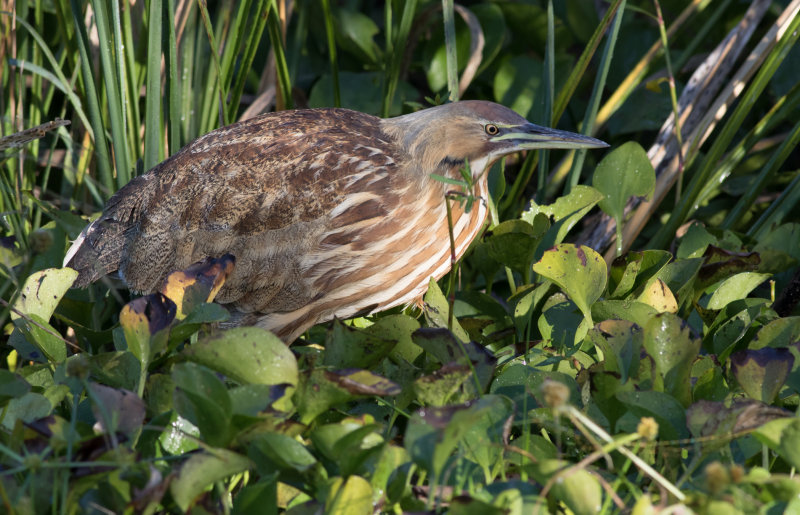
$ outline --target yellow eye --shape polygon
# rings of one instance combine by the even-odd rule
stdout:
[[[487,124],[485,127],[485,131],[488,135],[493,136],[497,135],[500,132],[499,129],[496,125],[492,124]]]

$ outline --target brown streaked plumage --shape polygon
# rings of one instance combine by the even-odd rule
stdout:
[[[80,271],[75,286],[82,287],[109,273],[118,272],[131,289],[142,292],[156,291],[170,272],[209,257],[234,254],[237,265],[215,299],[231,308],[233,324],[253,324],[271,330],[289,343],[315,323],[380,310],[414,301],[424,293],[430,277],[441,278],[450,268],[450,250],[444,199],[445,185],[429,177],[432,173],[457,178],[467,159],[476,180],[477,194],[486,197],[486,168],[502,156],[532,148],[592,148],[606,146],[603,142],[579,135],[535,126],[509,109],[490,102],[465,100],[386,120],[341,108],[275,112],[219,129],[199,138],[116,193],[109,201],[101,217],[86,228],[65,257],[65,265]],[[457,255],[462,255],[481,229],[487,214],[485,203],[478,203],[468,214],[456,206],[454,214],[454,231]]]

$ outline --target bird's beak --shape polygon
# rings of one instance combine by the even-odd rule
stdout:
[[[604,148],[610,146],[606,143],[597,139],[575,133],[540,126],[530,123],[519,125],[501,126],[502,132],[489,140],[493,142],[504,142],[513,144],[518,150],[541,149],[569,149],[592,148]]]

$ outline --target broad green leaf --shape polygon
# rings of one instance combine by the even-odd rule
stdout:
[[[491,235],[486,239],[489,255],[495,260],[523,274],[524,278],[529,272],[530,266],[542,237],[550,226],[549,220],[544,214],[539,214],[533,218],[532,223],[522,220],[508,220],[491,229]]]
[[[380,50],[373,37],[379,32],[377,25],[370,17],[358,11],[342,8],[336,10],[336,32],[337,40],[344,50],[354,53],[363,62],[377,62]]]
[[[707,305],[707,309],[721,309],[729,303],[747,297],[749,293],[762,283],[771,277],[771,274],[766,274],[751,272],[744,272],[735,275],[724,280],[716,289],[713,293]]]
[[[298,382],[298,371],[296,359],[291,351],[280,339],[268,331],[255,327],[239,327],[224,331],[219,331],[186,348],[182,353],[186,358],[219,372],[243,384],[261,384],[274,385],[284,383],[296,386]]]
[[[652,277],[661,271],[671,258],[671,253],[661,250],[647,250],[640,252],[631,251],[615,259],[612,264],[609,271],[609,289],[611,298],[622,299],[630,293],[634,293]]]
[[[48,321],[52,315],[61,299],[78,276],[78,272],[69,268],[47,269],[33,273],[26,279],[11,312],[11,319],[15,320],[24,315],[37,315],[43,320]]]
[[[754,431],[754,436],[763,443],[786,460],[791,466],[796,468],[800,467],[800,420],[793,418],[781,418],[783,419],[774,420],[760,427]]]
[[[599,513],[603,502],[603,492],[602,487],[594,475],[572,463],[562,460],[543,460],[529,467],[537,481],[541,484],[546,484],[553,475],[561,472],[558,480],[554,482],[549,497],[562,502],[576,515],[586,515]],[[573,466],[576,470],[567,470]]]
[[[599,254],[591,248],[584,246],[577,247],[571,244],[560,244],[544,253],[541,260],[533,265],[533,271],[550,280],[561,288],[579,308],[589,324],[593,325],[591,318],[591,308],[593,303],[599,299],[605,289],[607,277],[607,271],[605,262]]]
[[[223,449],[210,449],[198,454],[193,454],[181,467],[180,471],[170,484],[170,491],[175,502],[183,512],[187,512],[195,499],[211,485],[234,474],[241,473],[254,467],[253,463],[247,458],[239,454]]]
[[[452,322],[452,327],[448,328],[449,302],[435,280],[431,278],[428,289],[424,297],[424,302],[423,311],[429,326],[450,329],[455,336],[462,342],[468,342],[470,339],[468,334],[459,324],[454,316]]]
[[[627,320],[636,324],[643,328],[650,318],[658,313],[655,308],[647,304],[634,300],[605,300],[596,302],[592,307],[592,315],[594,320],[605,320],[612,319]]]
[[[278,515],[278,500],[277,487],[279,474],[277,471],[271,475],[262,478],[258,481],[254,483],[250,483],[235,494],[233,498],[233,513],[237,515]]]
[[[347,325],[335,319],[326,337],[323,365],[335,368],[355,368],[372,369],[386,357],[396,345],[397,341],[385,338],[376,332],[358,329]]]
[[[365,331],[374,336],[396,341],[396,343],[390,352],[390,356],[395,357],[399,357],[411,363],[424,351],[412,341],[412,333],[420,327],[420,323],[415,319],[407,315],[390,315],[381,317],[372,325],[366,328]]]
[[[787,347],[796,342],[800,341],[800,317],[795,316],[776,319],[761,328],[748,347],[753,350],[765,347]]]
[[[176,411],[182,416],[198,427],[205,441],[214,446],[226,446],[232,436],[230,429],[230,421],[232,413],[231,401],[225,385],[219,380],[214,372],[194,363],[179,363],[172,369],[172,377],[176,387],[173,396],[173,401]]]
[[[642,348],[644,335],[641,327],[632,322],[625,320],[606,320],[599,323],[588,333],[587,337],[593,344],[601,349],[604,359],[604,369],[608,372],[615,372],[619,374],[621,383],[625,383],[631,373],[638,369],[641,348]]]
[[[60,335],[46,320],[35,313],[30,313],[24,318],[19,318],[14,321],[15,332],[19,331],[24,337],[27,342],[35,347],[52,363],[61,363],[65,361],[67,357],[66,341]],[[10,343],[17,348],[17,337],[12,333]]]
[[[655,187],[655,172],[646,152],[639,143],[631,141],[615,148],[604,157],[596,167],[591,185],[605,196],[598,204],[603,211],[614,218],[618,226],[622,226],[625,206],[631,197],[651,198]]]
[[[684,406],[672,396],[666,393],[655,391],[622,391],[615,394],[618,400],[627,406],[630,411],[638,418],[651,417],[657,421],[659,426],[659,439],[673,440],[677,439],[688,438],[689,434],[686,422],[686,412]]]
[[[655,316],[644,326],[643,339],[643,346],[655,365],[653,388],[657,391],[662,391],[670,394],[687,407],[691,402],[691,387],[690,383],[691,365],[699,353],[701,342],[691,338],[688,325],[682,320],[676,316],[668,313],[662,313]]]
[[[586,325],[581,323],[585,320],[574,303],[567,299],[565,295],[559,292],[547,299],[542,309],[542,313],[538,320],[538,329],[543,339],[552,341],[555,348],[572,350],[583,341],[588,329]]]
[[[496,101],[501,104],[509,107],[524,117],[528,117],[534,104],[534,100],[543,94],[542,65],[540,60],[525,56],[508,56],[500,61],[497,71],[494,75],[493,90]]]
[[[302,473],[311,468],[318,462],[302,443],[289,436],[273,432],[267,432],[257,435],[250,443],[250,458],[259,465],[259,470],[267,470],[271,468],[276,468],[284,470],[290,470]],[[262,462],[267,459],[271,467]]]
[[[453,334],[446,330],[435,328],[421,328],[413,333],[412,337],[415,343],[431,354],[444,365],[451,363],[466,365],[477,374],[478,381],[481,386],[481,392],[489,384],[497,360],[488,349],[472,341],[462,343],[454,338]]]
[[[333,515],[370,515],[374,512],[372,499],[373,495],[372,488],[369,482],[360,476],[353,475],[346,478],[338,477],[333,478],[329,485],[325,501],[325,513]]]
[[[660,279],[656,278],[644,289],[638,300],[652,307],[657,311],[661,313],[672,313],[674,314],[678,312],[678,304],[676,298],[666,284]]]
[[[391,396],[400,394],[401,389],[397,384],[369,371],[356,369],[352,370],[329,371],[321,369],[315,369],[309,373],[301,375],[299,383],[293,397],[294,403],[300,415],[300,421],[304,424],[308,424],[331,407],[362,396]]]
[[[130,390],[135,390],[140,376],[140,363],[132,353],[128,351],[114,351],[88,356],[92,375],[98,380],[106,385],[117,388],[122,388]]]
[[[520,218],[531,223],[534,217],[540,213],[546,215],[554,222],[543,238],[538,250],[537,256],[545,249],[561,243],[569,232],[603,197],[602,193],[589,186],[577,185],[570,193],[557,199],[553,204],[542,206],[532,203],[531,208],[523,213]]]
[[[730,355],[731,370],[734,376],[749,397],[768,404],[772,403],[775,397],[779,393],[794,365],[794,357],[788,348],[780,348],[764,347],[757,350],[744,350],[736,352]]]
[[[4,369],[0,369],[0,405],[3,405],[11,399],[21,397],[30,391],[31,385],[20,376]]]
[[[13,429],[16,421],[21,420],[27,424],[41,418],[49,415],[53,409],[53,406],[46,396],[35,392],[29,392],[10,400],[4,409],[4,415],[2,419],[2,425],[9,431]]]

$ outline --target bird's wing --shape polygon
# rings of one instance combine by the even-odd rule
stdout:
[[[393,173],[398,165],[397,147],[380,131],[377,118],[357,112],[334,109],[275,113],[219,129],[199,138],[143,176],[134,179],[111,198],[101,217],[86,229],[70,251],[65,264],[80,271],[76,286],[83,286],[107,274],[118,271],[132,289],[145,292],[156,290],[169,272],[203,259],[231,253],[237,258],[234,272],[217,298],[222,303],[234,302],[250,311],[289,311],[305,304],[317,293],[307,287],[309,271],[304,257],[327,248],[353,244],[353,227],[386,221],[389,210],[400,201],[402,174]]]

